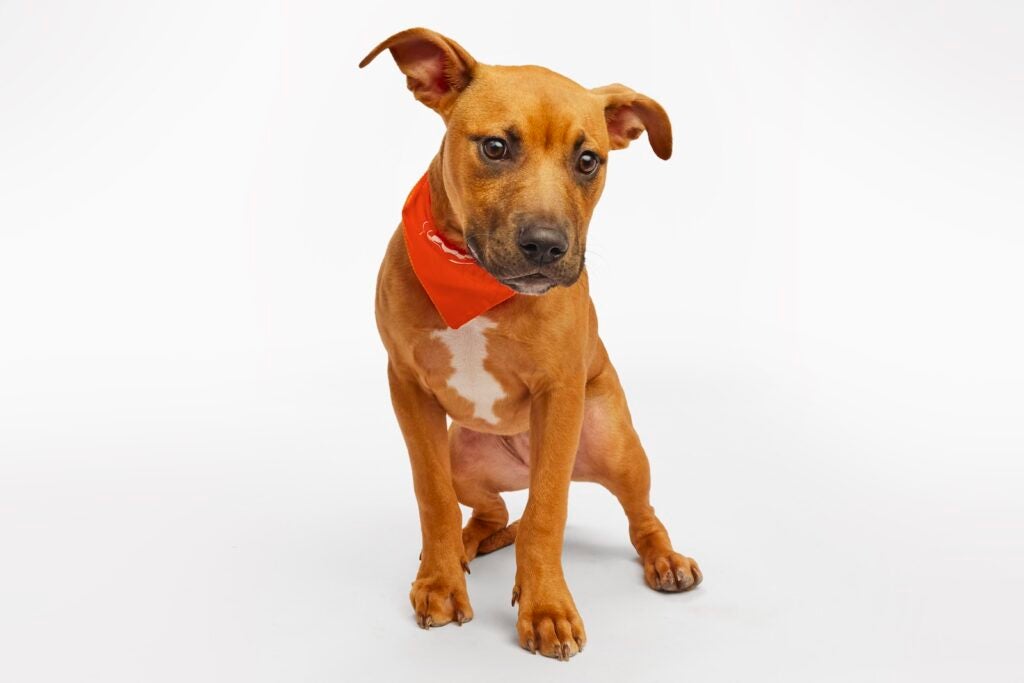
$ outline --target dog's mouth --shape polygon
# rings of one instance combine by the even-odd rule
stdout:
[[[536,272],[528,274],[514,277],[503,278],[498,280],[518,293],[530,295],[539,295],[544,293],[559,283],[558,281],[551,277],[539,272]]]
[[[565,259],[543,265],[525,264],[517,253],[500,244],[491,248],[497,250],[497,256],[482,249],[476,234],[469,234],[465,240],[469,252],[479,265],[497,280],[517,293],[537,296],[545,293],[556,286],[569,287],[578,280],[583,268],[583,258],[576,261]]]

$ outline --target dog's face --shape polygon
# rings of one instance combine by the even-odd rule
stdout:
[[[601,99],[570,80],[538,67],[478,67],[473,81],[457,99],[448,116],[442,156],[445,188],[469,250],[484,268],[501,281],[521,293],[539,294],[556,285],[571,285],[582,272],[588,223],[603,188],[609,142]]]
[[[603,188],[609,150],[625,147],[646,129],[655,153],[666,160],[671,154],[671,127],[667,116],[658,103],[619,84],[591,90],[553,72],[536,66],[504,67],[479,64],[455,42],[426,29],[412,29],[388,38],[363,60],[361,67],[389,47],[416,98],[441,114],[448,126],[441,154],[445,195],[467,248],[486,270],[517,292],[540,295],[557,285],[572,285],[583,270],[588,223]]]

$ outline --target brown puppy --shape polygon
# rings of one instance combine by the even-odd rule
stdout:
[[[415,97],[442,116],[448,130],[427,174],[433,222],[448,244],[471,254],[488,273],[518,294],[453,330],[444,323],[412,267],[402,225],[392,238],[380,271],[376,301],[377,324],[389,356],[388,372],[394,409],[408,447],[422,527],[421,563],[410,597],[421,627],[467,622],[472,616],[464,574],[474,556],[516,542],[517,573],[511,601],[519,604],[518,633],[522,647],[564,660],[582,649],[587,637],[563,575],[561,556],[570,480],[600,482],[622,503],[648,586],[661,591],[687,591],[702,581],[697,562],[676,552],[649,502],[650,473],[646,455],[633,428],[624,393],[599,336],[583,262],[588,224],[603,188],[608,151],[625,147],[646,129],[653,151],[664,160],[671,156],[671,127],[665,111],[654,101],[619,84],[589,90],[560,75],[536,66],[506,67],[480,64],[455,42],[427,29],[410,29],[386,39],[363,60],[361,67],[389,48]],[[521,522],[508,526],[508,511],[499,493],[529,487],[529,498]],[[463,530],[459,501],[474,510]]]

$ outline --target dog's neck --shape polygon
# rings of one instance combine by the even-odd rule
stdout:
[[[466,247],[462,229],[453,212],[446,190],[443,175],[443,151],[439,151],[432,161],[428,169],[428,176],[430,191],[431,211],[435,227],[439,229],[446,240],[465,251]]]

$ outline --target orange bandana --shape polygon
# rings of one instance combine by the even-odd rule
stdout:
[[[428,174],[425,174],[414,187],[408,197],[402,211],[403,232],[411,264],[418,279],[445,323],[451,328],[455,329],[515,295],[515,291],[501,283],[481,267],[473,257],[446,241],[434,225],[431,207]]]

